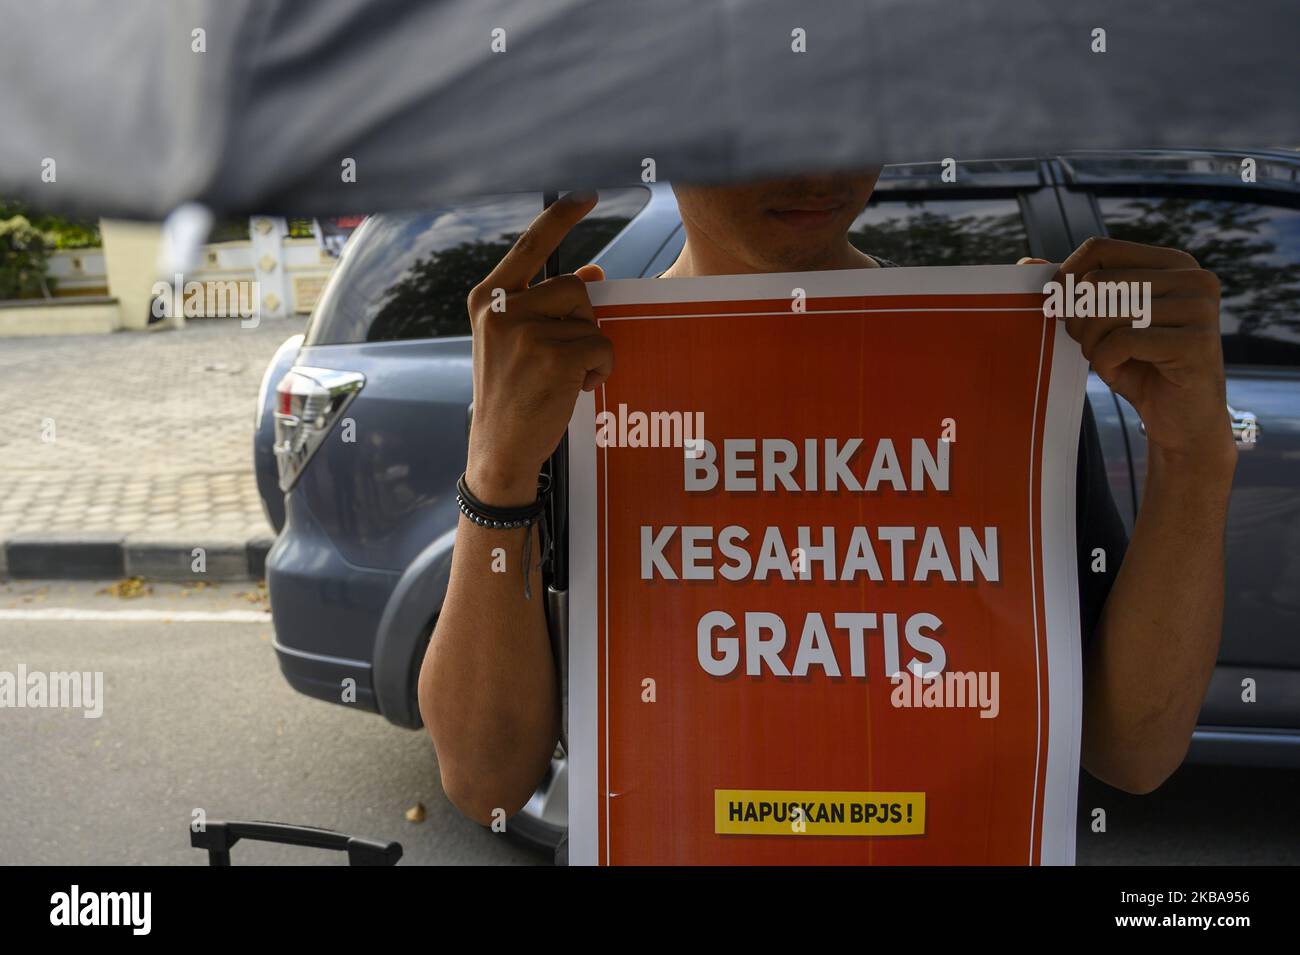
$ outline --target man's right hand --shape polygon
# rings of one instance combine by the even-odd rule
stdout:
[[[568,425],[579,392],[592,390],[610,377],[613,361],[612,344],[596,325],[585,282],[603,279],[603,271],[593,265],[528,286],[567,234],[597,204],[595,193],[568,193],[541,212],[493,271],[470,292],[467,301],[473,336],[474,411],[469,440],[467,483],[474,495],[494,506],[523,506],[536,498],[538,472],[557,446]]]

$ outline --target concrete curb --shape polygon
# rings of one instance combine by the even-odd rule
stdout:
[[[21,579],[117,579],[125,577],[140,577],[149,581],[186,582],[201,580],[220,582],[259,580],[265,576],[266,557],[274,540],[262,538],[245,541],[218,540],[200,541],[159,540],[115,535],[97,535],[84,533],[67,535],[45,533],[16,536],[0,544],[0,578]]]

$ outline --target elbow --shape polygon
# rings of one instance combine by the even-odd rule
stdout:
[[[1103,780],[1107,784],[1128,794],[1141,796],[1150,794],[1162,786],[1173,773],[1176,766],[1165,771],[1137,768],[1117,774],[1112,774]]]
[[[1109,786],[1131,795],[1148,795],[1160,788],[1181,765],[1189,745],[1185,741],[1182,745],[1162,754],[1154,754],[1147,750],[1128,753],[1094,754],[1093,758],[1086,760],[1084,768],[1092,775]]]
[[[460,813],[483,826],[501,826],[528,802],[546,770],[534,774],[524,771],[526,760],[486,752],[483,746],[462,747],[454,740],[435,735],[434,744],[441,786],[445,796]]]
[[[532,790],[521,793],[517,787],[504,780],[485,778],[480,774],[466,774],[454,768],[440,765],[441,784],[446,797],[461,814],[483,826],[501,826],[524,806],[532,794]]]
[[[1163,706],[1137,711],[1098,704],[1106,702],[1094,696],[1091,709],[1085,704],[1084,728],[1082,742],[1082,766],[1095,778],[1113,788],[1132,795],[1148,795],[1160,788],[1181,766],[1189,750],[1199,708]]]
[[[418,689],[419,707],[424,724],[434,746],[442,789],[446,797],[461,814],[484,826],[500,825],[526,804],[549,765],[549,750],[536,773],[530,772],[532,762],[510,748],[502,749],[489,744],[488,739],[501,739],[499,734],[477,734],[443,706],[436,705],[423,672]]]

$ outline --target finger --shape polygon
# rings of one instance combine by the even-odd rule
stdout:
[[[1219,304],[1216,298],[1168,296],[1143,301],[1140,308],[1132,301],[1127,302],[1127,307],[1117,310],[1122,317],[1072,317],[1065,320],[1066,331],[1080,344],[1086,356],[1095,344],[1115,329],[1127,327],[1140,331],[1153,327],[1182,328],[1217,333],[1219,328]]]
[[[1180,250],[1124,241],[1110,238],[1093,237],[1086,240],[1062,264],[1055,279],[1059,281],[1067,274],[1081,275],[1099,269],[1131,268],[1146,269],[1194,269],[1200,267],[1195,259],[1187,253]]]
[[[536,326],[531,330],[539,341],[558,341],[567,342],[599,333],[599,327],[594,321],[574,315],[562,318],[542,316],[535,316],[527,320]]]
[[[1187,356],[1189,348],[1195,340],[1195,333],[1180,328],[1159,328],[1135,329],[1130,327],[1114,329],[1102,338],[1085,354],[1093,368],[1103,380],[1109,381],[1123,364],[1131,360],[1160,364],[1183,361]]]
[[[1093,269],[1075,279],[1076,289],[1080,284],[1121,283],[1130,286],[1134,283],[1149,283],[1151,295],[1155,297],[1183,297],[1206,296],[1218,300],[1220,296],[1220,284],[1216,275],[1208,270],[1197,268],[1155,269],[1107,269]]]
[[[584,336],[562,344],[562,346],[585,371],[582,389],[587,392],[605,382],[613,371],[613,349],[611,341],[605,336],[597,333]]]
[[[530,280],[540,272],[549,256],[555,251],[568,233],[597,203],[597,195],[594,191],[570,192],[554,202],[539,215],[518,238],[512,247],[482,283],[490,288],[504,288],[509,292],[525,288]]]
[[[1039,264],[1051,264],[1045,259],[1025,256],[1016,261],[1016,265]]]
[[[548,279],[509,296],[511,303],[517,308],[529,314],[554,318],[582,318],[594,321],[594,314],[586,289],[586,284],[577,274],[567,274]]]
[[[578,268],[574,273],[585,282],[595,282],[604,280],[605,276],[604,270],[601,266],[594,264],[588,264]]]
[[[1096,343],[1114,330],[1133,326],[1131,317],[1117,318],[1085,317],[1076,316],[1065,319],[1066,332],[1079,343],[1085,357],[1089,356]]]

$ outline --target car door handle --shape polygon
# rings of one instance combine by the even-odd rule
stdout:
[[[1239,448],[1243,450],[1251,450],[1256,446],[1261,428],[1254,413],[1247,411],[1239,411],[1227,404],[1227,410],[1231,424],[1234,440]],[[1139,430],[1142,435],[1146,435],[1145,424],[1139,418]]]

